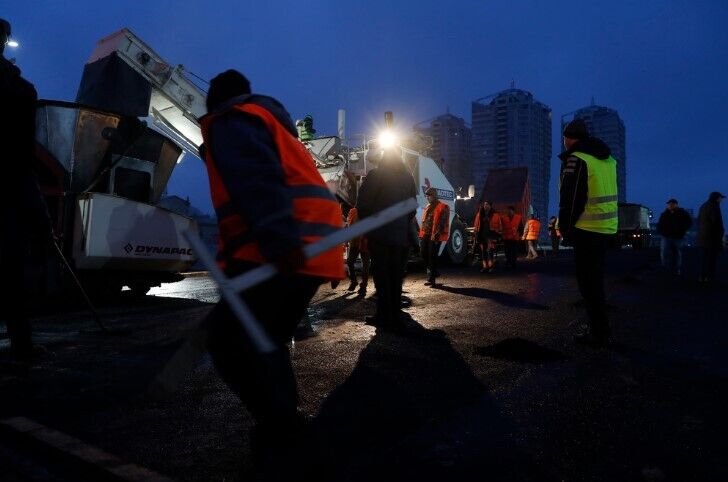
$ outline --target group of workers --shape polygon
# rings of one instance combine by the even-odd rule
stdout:
[[[208,348],[222,378],[254,416],[253,450],[258,464],[278,470],[287,470],[273,459],[296,450],[305,431],[305,421],[298,411],[297,388],[287,345],[320,284],[345,279],[342,246],[307,260],[303,248],[343,227],[341,208],[316,169],[306,149],[297,138],[297,130],[285,108],[274,98],[253,93],[247,77],[231,69],[211,79],[207,100],[207,114],[200,119],[204,144],[200,152],[208,172],[211,195],[220,230],[218,261],[228,276],[235,276],[268,262],[279,268],[277,276],[240,294],[277,349],[271,353],[259,353],[223,299],[205,322]],[[617,232],[617,190],[616,163],[604,142],[590,136],[584,122],[575,119],[564,128],[559,219],[549,220],[549,236],[574,247],[578,285],[586,303],[590,329],[577,336],[577,340],[604,347],[611,339],[604,294],[604,261],[609,240]],[[349,291],[367,292],[369,261],[377,295],[376,313],[366,323],[385,329],[398,330],[408,315],[401,310],[402,286],[415,212],[411,213],[350,242],[347,263],[350,280]],[[16,190],[24,189],[25,197],[39,197],[31,172],[33,149],[34,88],[22,79],[16,67],[2,57],[0,61],[2,103],[7,112],[1,130],[3,145],[18,149],[7,155],[15,161],[4,166],[25,169],[11,179],[28,179],[26,184],[13,181],[3,191],[3,216],[0,259],[4,270],[21,262],[14,244],[25,242],[4,228],[16,230],[21,221],[9,223],[19,215]],[[508,266],[516,266],[519,240],[528,241],[528,257],[537,258],[536,244],[541,226],[533,215],[526,223],[511,205],[506,214],[498,214],[489,200],[479,207],[474,224],[484,272],[493,270],[496,243],[502,239]],[[373,215],[398,202],[415,197],[418,189],[398,152],[386,149],[361,185],[357,206],[348,213],[349,224]],[[433,187],[425,191],[429,203],[419,223],[420,252],[427,265],[427,284],[435,285],[439,275],[437,261],[441,246],[449,237],[449,209]],[[26,319],[7,322],[13,349],[30,350],[30,329]],[[361,284],[357,280],[353,265],[360,255],[365,267]],[[2,49],[10,35],[10,25],[0,20]],[[4,303],[4,311],[18,304]]]

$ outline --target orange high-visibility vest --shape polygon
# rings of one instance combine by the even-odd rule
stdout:
[[[300,239],[304,245],[311,244],[342,227],[341,208],[323,180],[306,148],[266,109],[255,104],[241,103],[202,118],[201,124],[204,143],[209,144],[210,127],[215,118],[234,109],[262,120],[276,145],[287,185],[292,197],[293,217],[299,228]],[[256,263],[265,263],[257,242],[251,234],[247,222],[233,207],[230,196],[216,168],[211,149],[206,149],[205,160],[209,178],[212,201],[218,217],[219,233],[218,262],[223,269],[231,260],[241,260]],[[298,273],[336,280],[344,278],[343,247],[339,246],[307,261]]]
[[[540,221],[535,219],[531,219],[527,221],[525,237],[525,240],[529,241],[533,241],[538,239],[540,232],[541,225]]]
[[[492,214],[490,218],[489,229],[494,232],[498,233],[502,233],[502,224],[500,215],[496,212],[492,210]],[[481,221],[480,216],[481,210],[478,210],[475,217],[474,222],[474,230],[476,234],[480,231]]]
[[[442,221],[444,215],[444,229],[440,233],[438,239],[433,239],[433,241],[437,241],[444,242],[448,240],[449,236],[449,228],[448,224],[449,218],[449,206],[442,202],[438,202],[435,208],[433,215],[432,232],[426,233],[424,229],[424,223],[429,211],[432,207],[432,203],[425,208],[420,226],[419,235],[420,239],[424,239],[426,236],[429,240],[435,233],[435,231]]]
[[[502,216],[501,219],[503,226],[503,234],[502,236],[504,240],[519,240],[518,229],[522,222],[522,218],[520,214],[514,214],[513,218],[509,218],[508,216]]]

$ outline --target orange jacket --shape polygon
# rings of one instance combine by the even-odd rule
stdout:
[[[236,110],[255,117],[263,122],[276,145],[284,174],[287,187],[291,191],[293,216],[298,225],[302,244],[307,245],[340,228],[342,223],[340,206],[326,185],[303,144],[290,134],[271,112],[258,105],[248,103],[234,104],[227,109],[204,117],[201,122],[203,140],[208,146],[210,127],[215,118],[232,110]],[[230,196],[216,168],[211,149],[207,149],[205,156],[213,205],[218,215],[219,237],[218,263],[224,269],[230,260],[242,260],[261,264],[266,262],[260,251],[257,241],[251,233],[245,220],[233,207]],[[340,246],[307,261],[298,273],[316,276],[331,280],[344,279],[343,248]]]
[[[503,227],[501,217],[497,212],[493,211],[490,220],[489,226],[489,230],[497,233],[502,235]],[[474,231],[476,234],[480,232],[481,226],[481,221],[480,216],[481,210],[479,209],[476,214],[474,221]]]
[[[540,232],[541,224],[539,220],[533,219],[529,219],[526,224],[526,228],[524,234],[524,239],[528,241],[534,241],[538,239]]]
[[[444,242],[448,240],[449,236],[449,205],[439,201],[436,205],[433,215],[432,231],[428,233],[425,232],[424,227],[424,223],[429,211],[432,207],[432,203],[425,208],[420,226],[419,235],[420,239],[424,239],[426,237],[434,241]],[[442,230],[439,230],[439,235],[436,240],[434,237],[438,232],[438,227],[443,226]]]
[[[513,218],[509,218],[508,216],[501,216],[501,219],[503,227],[503,234],[502,236],[504,240],[520,240],[519,229],[522,223],[522,216],[519,214],[514,214]]]

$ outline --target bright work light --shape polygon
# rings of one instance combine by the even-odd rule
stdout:
[[[10,40],[7,42],[7,46],[12,48],[16,48],[20,45],[19,44],[16,40]]]
[[[379,143],[382,148],[387,149],[393,147],[397,141],[397,137],[392,131],[386,130],[380,134],[378,139]]]

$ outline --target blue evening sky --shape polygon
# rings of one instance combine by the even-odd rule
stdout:
[[[44,99],[74,100],[84,64],[98,39],[127,26],[172,64],[180,63],[207,80],[224,69],[235,68],[248,75],[255,91],[279,98],[295,119],[312,113],[319,133],[335,135],[337,108],[347,109],[347,133],[375,133],[385,110],[394,110],[396,123],[405,131],[417,122],[445,112],[446,108],[470,122],[470,101],[509,87],[511,80],[552,108],[554,132],[551,189],[552,212],[556,204],[560,115],[595,102],[618,110],[627,127],[628,201],[644,203],[659,213],[669,197],[677,197],[685,208],[697,208],[712,190],[728,191],[728,1],[613,0],[609,2],[520,0],[438,1],[322,0],[298,1],[167,1],[30,0],[4,3],[0,16],[10,20],[21,48],[9,52]],[[188,197],[204,211],[211,211],[206,177],[201,162],[189,155],[178,167],[170,183],[169,193]]]

